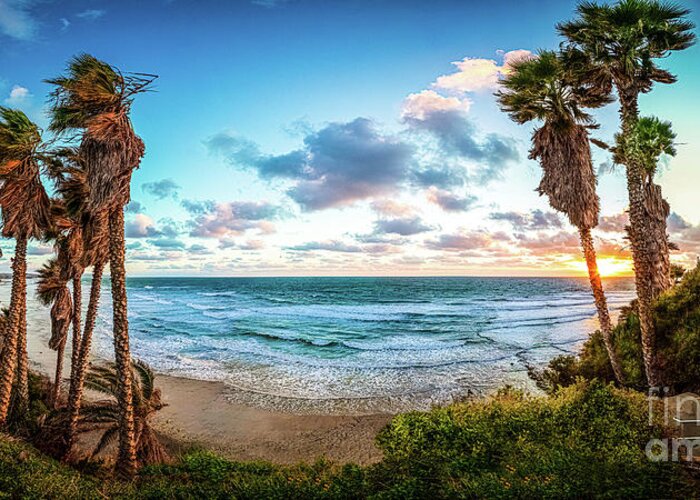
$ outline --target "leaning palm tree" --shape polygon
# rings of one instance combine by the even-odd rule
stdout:
[[[615,87],[620,103],[621,135],[629,137],[638,121],[638,96],[651,90],[654,83],[672,83],[676,81],[675,76],[657,66],[655,60],[666,56],[672,51],[683,50],[694,44],[693,23],[688,20],[689,10],[675,4],[663,3],[653,0],[624,0],[612,5],[583,2],[578,5],[576,20],[558,24],[558,30],[568,41],[570,46],[580,51],[587,63],[581,66],[580,77],[599,92],[609,93]],[[655,349],[655,328],[651,304],[661,291],[653,284],[667,282],[667,280],[653,278],[653,271],[664,268],[655,263],[654,242],[649,220],[645,211],[644,168],[635,158],[625,158],[629,202],[630,227],[628,232],[633,256],[645,371],[650,387],[659,387],[662,381],[657,365]]]
[[[49,343],[49,347],[57,352],[57,358],[54,384],[51,396],[51,403],[54,407],[58,404],[62,379],[63,360],[65,347],[67,340],[69,328],[74,314],[70,292],[67,286],[68,279],[63,271],[60,256],[48,261],[39,271],[39,278],[37,288],[37,296],[42,303],[47,306],[52,305],[50,313],[51,321],[51,335]]]
[[[615,163],[622,164],[629,162],[639,163],[644,171],[643,183],[645,206],[645,214],[648,220],[650,243],[648,250],[652,257],[650,261],[656,267],[651,271],[652,284],[656,295],[671,287],[673,280],[671,275],[670,250],[673,245],[669,242],[667,230],[667,219],[670,214],[670,207],[662,195],[661,187],[653,181],[662,155],[675,157],[676,151],[674,142],[676,137],[670,122],[662,121],[655,117],[640,117],[628,136],[616,134],[616,145],[613,149]]]
[[[17,407],[21,410],[28,404],[28,394],[26,348],[26,259],[27,243],[30,238],[41,238],[47,228],[51,228],[50,205],[48,196],[40,180],[39,160],[42,141],[39,128],[21,111],[0,107],[0,180],[4,181],[0,189],[0,208],[2,212],[2,236],[16,239],[15,255],[12,266],[13,275],[9,317],[0,364],[0,426],[6,424],[14,380],[17,379],[16,390]]]
[[[128,478],[136,471],[135,430],[132,396],[125,268],[124,207],[129,201],[131,176],[144,154],[144,143],[134,132],[129,115],[134,96],[146,90],[154,77],[124,76],[117,69],[89,55],[76,56],[69,64],[66,75],[47,81],[56,86],[52,94],[52,130],[59,133],[78,131],[81,135],[79,150],[86,167],[86,176],[90,191],[87,209],[92,215],[108,213],[110,272],[112,289],[114,341],[116,366],[119,374],[120,440],[117,471]]]
[[[588,130],[595,125],[592,118],[584,108],[598,108],[609,102],[609,98],[596,92],[590,92],[578,85],[570,72],[566,69],[565,56],[551,51],[542,51],[535,57],[515,62],[511,71],[501,82],[503,89],[496,94],[502,109],[516,122],[522,124],[532,121],[542,122],[532,136],[533,145],[529,158],[539,160],[543,173],[538,189],[539,195],[547,195],[550,205],[555,209],[566,214],[569,220],[578,230],[603,337],[610,361],[618,382],[623,382],[623,373],[620,361],[611,340],[612,325],[603,286],[598,268],[591,230],[597,225],[599,216],[599,198],[596,192],[597,181],[592,165]]]
[[[57,152],[50,165],[50,174],[55,183],[57,193],[61,196],[63,212],[60,218],[66,221],[61,225],[69,230],[69,234],[80,233],[82,240],[82,249],[75,249],[70,256],[80,255],[80,261],[72,263],[73,273],[82,275],[86,267],[93,266],[92,282],[86,315],[84,331],[78,347],[74,349],[71,361],[72,365],[68,398],[68,418],[65,431],[66,454],[70,455],[77,435],[79,414],[83,396],[85,377],[88,366],[92,339],[97,315],[101,292],[102,273],[107,260],[109,243],[107,227],[107,216],[105,212],[91,213],[86,209],[90,194],[84,164],[77,149],[67,148]]]
[[[152,426],[151,420],[155,413],[164,407],[159,389],[155,388],[154,381],[155,376],[149,365],[136,360],[132,364],[132,391],[134,399],[134,409],[136,453],[140,465],[162,463],[168,460],[168,455]],[[117,402],[119,378],[116,368],[112,363],[106,366],[92,368],[87,376],[86,385],[89,389],[108,395],[110,399],[92,403],[85,408],[81,418],[81,425],[84,430],[102,430],[103,434],[92,453],[93,457],[100,453],[116,440],[119,432],[120,410]]]

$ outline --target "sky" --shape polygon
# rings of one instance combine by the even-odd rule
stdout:
[[[533,124],[515,125],[498,109],[493,94],[512,61],[560,44],[554,25],[573,16],[575,1],[523,1],[263,0],[209,1],[0,0],[0,104],[21,109],[46,129],[47,78],[61,74],[71,57],[85,51],[125,71],[159,74],[153,92],[138,96],[132,108],[133,125],[146,144],[146,155],[134,176],[126,223],[128,271],[133,275],[224,276],[420,275],[565,276],[586,274],[575,229],[535,192],[541,174],[538,164],[527,159]],[[678,137],[678,156],[665,159],[658,179],[673,210],[668,229],[680,249],[672,258],[691,266],[700,252],[699,168],[700,50],[697,45],[660,63],[679,77],[678,84],[658,87],[640,99],[641,113],[671,120]],[[602,212],[595,234],[601,271],[606,275],[630,272],[629,250],[624,234],[626,199],[624,172],[601,150],[594,150]],[[594,113],[601,126],[595,136],[610,142],[618,126],[617,102]],[[52,252],[51,246],[32,241],[29,266],[35,270]],[[3,240],[0,270],[7,271],[14,243]],[[692,20],[698,24],[699,0],[680,2],[693,10]]]

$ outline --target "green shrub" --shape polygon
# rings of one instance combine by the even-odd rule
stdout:
[[[488,400],[450,406],[425,413],[417,412],[399,415],[379,434],[378,443],[385,452],[385,460],[373,469],[373,483],[388,485],[379,495],[386,498],[417,497],[446,498],[610,498],[667,497],[670,492],[682,490],[687,486],[679,467],[666,464],[652,463],[645,456],[644,447],[650,438],[662,436],[660,427],[648,427],[645,398],[641,394],[617,389],[603,383],[582,381],[558,392],[554,397],[529,397],[513,391],[505,391]]]

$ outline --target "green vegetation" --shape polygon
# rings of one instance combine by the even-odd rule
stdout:
[[[648,426],[644,395],[598,382],[579,382],[548,397],[531,396],[506,388],[491,398],[456,404],[426,412],[413,412],[396,416],[377,438],[385,459],[369,468],[350,464],[339,466],[322,460],[312,465],[280,466],[262,462],[232,462],[205,451],[189,452],[171,465],[145,466],[134,483],[125,483],[77,472],[41,455],[28,446],[5,436],[0,437],[0,491],[11,497],[112,498],[420,498],[582,498],[634,498],[690,495],[696,486],[679,464],[650,462],[643,452],[649,439],[664,435],[660,425]]]
[[[663,374],[663,383],[677,393],[700,390],[700,265],[685,273],[680,282],[659,297],[653,307],[660,367]],[[588,380],[597,379],[611,382],[614,378],[600,332],[596,332],[586,341],[579,356],[560,356],[551,361],[548,367],[542,371],[531,370],[531,375],[542,389],[552,393],[557,387],[572,385],[579,376]],[[626,384],[641,391],[647,388],[640,338],[640,324],[634,304],[624,310],[612,336],[614,346],[622,362]]]

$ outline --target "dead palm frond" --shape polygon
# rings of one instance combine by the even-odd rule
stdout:
[[[42,303],[47,306],[51,304],[51,330],[52,334],[49,343],[49,347],[54,350],[59,350],[60,346],[65,346],[69,328],[73,315],[71,294],[67,286],[68,281],[65,275],[62,271],[60,261],[56,258],[52,258],[38,271],[39,277],[37,287],[37,296]]]

